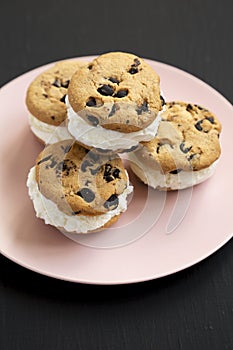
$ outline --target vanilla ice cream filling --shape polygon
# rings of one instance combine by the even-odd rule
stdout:
[[[29,190],[29,195],[33,203],[36,214],[37,217],[43,219],[45,223],[63,229],[67,232],[78,233],[87,233],[91,231],[95,230],[103,226],[110,220],[114,217],[127,209],[127,195],[133,191],[133,187],[128,183],[127,187],[122,194],[118,196],[119,202],[117,208],[101,215],[91,216],[80,215],[76,216],[70,216],[66,214],[59,210],[56,204],[52,201],[43,196],[39,190],[38,185],[36,181],[35,174],[35,166],[30,170],[27,181],[27,186]]]
[[[69,103],[68,98],[66,99],[68,118],[68,129],[75,139],[85,145],[97,148],[105,149],[109,149],[115,151],[127,149],[137,146],[139,142],[144,141],[148,141],[155,137],[159,124],[163,110],[159,112],[156,118],[149,126],[142,130],[136,132],[124,133],[117,131],[106,129],[99,125],[95,126],[90,125],[75,112]]]
[[[169,188],[173,190],[188,188],[203,182],[213,175],[217,164],[219,160],[217,160],[212,164],[208,167],[198,171],[187,171],[183,170],[176,174],[168,173],[164,174],[159,171],[148,166],[139,161],[138,157],[132,153],[127,157],[131,160],[130,166],[134,173],[146,184],[154,188]]]
[[[69,139],[73,139],[73,138],[70,134],[67,128],[66,122],[63,122],[62,125],[58,126],[51,125],[43,122],[39,120],[31,114],[29,114],[28,118],[30,127],[33,133],[46,144],[52,144],[60,141]]]

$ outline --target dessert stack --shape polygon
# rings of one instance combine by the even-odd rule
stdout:
[[[204,107],[196,104],[178,101],[166,103],[160,91],[160,77],[148,63],[136,55],[120,52],[110,52],[97,57],[91,62],[87,62],[71,60],[58,63],[35,79],[28,88],[26,102],[29,112],[29,123],[32,131],[40,141],[46,144],[29,173],[27,184],[37,217],[42,218],[46,223],[66,232],[77,234],[96,232],[112,225],[127,208],[127,196],[133,191],[128,174],[119,155],[126,152],[130,161],[131,169],[142,182],[156,189],[165,190],[177,190],[198,184],[212,175],[220,155],[219,135],[222,127],[216,117]]]

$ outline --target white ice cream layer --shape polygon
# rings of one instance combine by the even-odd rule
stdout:
[[[162,111],[158,114],[156,118],[149,126],[142,130],[136,132],[124,133],[116,131],[103,128],[99,125],[95,126],[90,125],[75,112],[69,103],[68,98],[66,99],[68,118],[68,129],[75,139],[84,144],[92,147],[104,149],[109,149],[115,151],[127,149],[136,146],[139,142],[144,141],[148,141],[155,137],[161,119],[161,115]]]
[[[186,188],[191,187],[205,181],[211,176],[212,176],[215,170],[218,160],[217,160],[207,168],[197,171],[186,171],[182,170],[177,174],[170,174],[172,173],[163,174],[158,170],[152,168],[140,162],[135,154],[131,153],[132,154],[127,155],[131,162],[130,164],[131,168],[136,175],[146,184],[154,188],[169,188],[173,190],[182,189]]]
[[[43,122],[39,120],[35,117],[33,115],[29,114],[28,118],[29,120],[29,124],[32,131],[38,138],[45,142],[45,144],[52,144],[60,141],[69,139],[73,139],[73,138],[68,131],[66,123],[62,123],[62,125],[58,126],[51,125]]]
[[[48,199],[40,193],[35,177],[35,166],[30,170],[27,181],[27,185],[29,190],[29,195],[33,202],[34,208],[36,212],[36,217],[43,219],[45,223],[63,229],[68,232],[77,233],[86,233],[90,231],[95,230],[101,227],[106,224],[109,220],[127,209],[127,195],[133,191],[133,187],[129,185],[127,187],[122,194],[118,196],[119,202],[118,207],[115,209],[103,214],[94,216],[86,216],[82,215],[76,216],[70,216],[60,211],[57,206],[54,202]]]

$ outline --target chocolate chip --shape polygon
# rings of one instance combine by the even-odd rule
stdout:
[[[56,78],[52,84],[53,86],[57,87],[61,87],[61,83],[59,79]]]
[[[204,120],[202,120],[198,121],[195,125],[195,126],[198,131],[202,131],[203,130],[201,125],[203,121]]]
[[[111,172],[112,168],[111,164],[107,164],[109,163],[105,164],[104,175],[105,176],[109,175]]]
[[[88,101],[86,102],[86,106],[91,107],[97,106],[96,105],[96,99],[94,97],[90,97]]]
[[[214,124],[214,118],[212,117],[208,117],[204,118],[206,119],[212,124]]]
[[[164,146],[168,146],[172,148],[173,149],[174,149],[174,145],[171,144],[169,140],[162,142],[162,140],[160,141],[163,143],[158,143],[158,145],[156,151],[158,154],[159,152],[161,147]]]
[[[114,180],[114,177],[110,175],[105,177],[105,181],[108,183]]]
[[[89,63],[88,68],[90,71],[93,67],[93,65],[91,64],[90,65]]]
[[[100,166],[98,166],[98,167],[94,169],[90,168],[90,171],[92,175],[96,175],[99,171],[100,170]]]
[[[112,211],[113,210],[118,207],[119,201],[118,196],[115,194],[113,194],[113,196],[112,194],[104,204],[104,206],[106,209],[110,209],[110,207]]]
[[[68,88],[70,81],[71,80],[68,80],[63,83],[61,83],[61,86],[64,88]]]
[[[116,94],[115,93],[113,97],[120,98],[122,98],[128,95],[128,89],[121,89],[123,90],[119,90]]]
[[[97,126],[99,123],[99,122],[98,118],[92,115],[88,115],[87,118],[89,121],[93,126]]]
[[[141,63],[138,58],[136,58],[134,59],[134,63],[135,64],[131,65],[136,67],[140,65]]]
[[[111,76],[108,80],[112,82],[113,83],[119,84],[119,80],[116,78],[112,77]]]
[[[51,158],[53,156],[51,155],[48,156],[40,160],[37,164],[38,165],[39,165],[44,162],[45,162]]]
[[[48,95],[44,93],[42,95],[46,98],[48,98]]]
[[[176,170],[170,171],[170,174],[177,174],[181,172],[183,170],[181,169],[174,169]]]
[[[109,85],[104,85],[97,89],[97,90],[101,95],[108,96],[112,96],[114,92],[114,89]]]
[[[94,195],[93,191],[88,188],[82,188],[81,190],[76,193],[76,194],[82,198],[88,203],[92,202],[95,198],[95,193]]]
[[[189,111],[193,109],[192,105],[190,104],[188,104],[186,108],[187,111]]]
[[[134,67],[131,67],[128,72],[133,75],[134,73],[135,75],[138,71],[138,68]]]
[[[140,115],[144,112],[148,112],[149,108],[148,110],[148,105],[147,101],[144,101],[143,104],[136,109],[137,114]]]
[[[59,100],[64,103],[65,103],[66,95],[66,94]]]
[[[121,178],[119,177],[120,171],[120,170],[116,168],[112,173],[113,177],[116,179],[117,178]]]
[[[107,163],[106,165],[105,163],[104,173],[103,177],[106,182],[108,182],[112,181],[117,178],[121,178],[119,177],[120,171],[118,168],[113,168],[111,164]]]
[[[57,174],[61,172],[63,169],[63,161],[62,161],[58,163],[56,168],[56,172]]]
[[[75,211],[71,214],[73,215],[77,215],[81,213],[81,211]]]
[[[82,172],[86,172],[88,167],[92,166],[93,164],[88,160],[84,160],[81,165],[81,170]]]
[[[88,153],[88,157],[90,158],[95,162],[97,162],[99,160],[100,156],[94,152],[93,151],[89,151]]]
[[[51,116],[51,119],[54,120],[55,120],[55,116]]]
[[[192,154],[186,159],[189,161],[193,159],[196,154]]]
[[[72,145],[68,145],[64,147],[62,144],[61,148],[64,152],[65,154],[69,152],[72,147]]]
[[[117,109],[115,104],[113,104],[112,108],[108,116],[108,117],[112,117],[115,113]]]
[[[165,100],[162,95],[160,95],[160,99],[162,103],[162,107],[163,106],[165,105]]]
[[[191,150],[192,146],[188,147],[185,147],[185,143],[182,142],[180,145],[180,149],[183,153],[187,153]]]
[[[71,160],[67,159],[66,160],[59,162],[56,167],[56,173],[59,177],[61,175],[61,171],[62,172],[64,176],[69,176],[71,170],[76,170],[77,168],[76,164]]]
[[[64,175],[68,176],[70,172],[70,170],[74,169],[74,171],[77,167],[75,163],[72,160],[66,159],[63,162],[62,170],[64,173]]]
[[[49,166],[50,168],[54,168],[57,164],[58,163],[54,160],[56,159],[51,158],[51,162]]]
[[[195,103],[195,107],[196,107],[201,110],[202,110],[204,109],[200,106],[196,104]]]

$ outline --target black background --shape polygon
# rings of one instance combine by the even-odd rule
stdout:
[[[233,244],[232,240],[219,251],[204,261],[182,272],[154,281],[125,286],[89,286],[54,280],[27,270],[0,256],[0,350],[23,349],[104,349],[141,349],[145,350],[164,349],[200,350],[209,349],[233,349]],[[232,20],[233,8],[231,0],[214,1],[208,0],[173,0],[136,2],[132,1],[77,1],[73,0],[41,1],[26,0],[12,1],[0,0],[0,16],[1,50],[0,81],[2,85],[25,72],[46,63],[70,57],[81,56],[119,50],[132,52],[144,57],[153,59],[174,65],[199,77],[219,91],[232,102],[233,98],[233,29]]]

